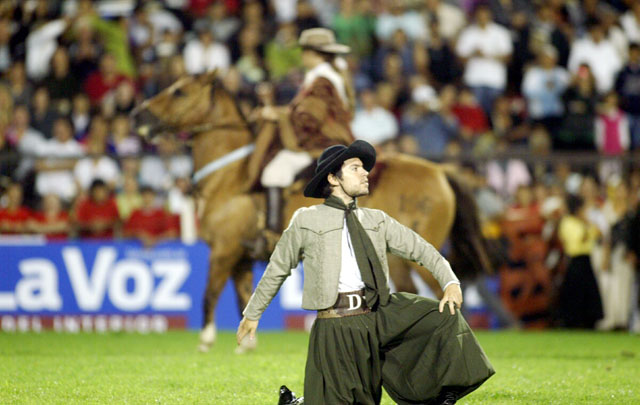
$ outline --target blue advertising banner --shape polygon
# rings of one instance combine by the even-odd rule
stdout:
[[[187,247],[179,243],[166,243],[148,250],[136,242],[84,242],[52,243],[0,245],[0,314],[15,316],[16,328],[25,328],[24,322],[30,322],[29,329],[52,328],[59,330],[157,330],[173,328],[198,327],[202,321],[201,304],[205,282],[209,248],[201,242]],[[2,315],[3,329],[10,328],[6,324],[11,318]]]
[[[200,329],[203,323],[203,299],[208,278],[210,248],[203,242],[187,245],[177,242],[167,242],[148,249],[135,241],[100,242],[90,241],[64,242],[47,242],[42,239],[0,239],[0,331],[21,331],[49,329],[66,332],[118,331],[161,332],[171,329]],[[315,317],[315,312],[302,310],[303,271],[300,266],[293,270],[261,318],[260,329],[310,329]],[[219,329],[235,330],[240,320],[240,311],[231,276],[216,304],[215,323]],[[253,268],[254,287],[262,276],[266,263],[257,261]],[[421,295],[432,296],[416,274],[411,275]]]
[[[36,239],[10,242],[0,241],[0,331],[51,329],[70,332],[89,331],[161,331],[177,328],[200,329],[203,318],[203,298],[208,276],[209,247],[202,242],[187,246],[178,242],[164,243],[149,249],[134,241],[104,242],[79,241],[75,242],[46,242]],[[307,319],[309,314],[300,310],[302,287],[301,271],[295,270],[262,318],[261,329],[303,328],[313,319]],[[235,329],[241,319],[233,284],[229,281],[219,299],[216,310],[216,323],[220,329]],[[261,277],[265,264],[257,263],[254,267],[254,286]]]

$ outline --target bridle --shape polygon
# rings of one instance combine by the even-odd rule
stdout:
[[[200,133],[216,130],[248,130],[254,140],[256,136],[236,99],[230,95],[226,89],[221,85],[220,81],[216,79],[211,83],[210,97],[213,97],[214,91],[223,91],[233,103],[241,118],[241,123],[221,122],[206,122],[202,124],[198,124],[188,127],[181,127],[179,128],[174,125],[164,124],[158,129],[158,135],[173,135],[179,132],[187,133],[191,134],[191,138]],[[250,155],[255,148],[255,143],[250,143],[234,150],[208,163],[192,175],[192,183],[197,186],[200,181],[209,175],[223,168],[236,161],[244,158]],[[195,100],[178,116],[178,121],[194,107],[198,104],[199,98],[195,96]],[[184,79],[180,79],[169,87],[167,90],[171,95],[178,87],[182,85]],[[167,116],[170,105],[169,103],[162,112],[163,116]],[[145,108],[144,103],[140,107],[140,109]]]
[[[219,90],[225,92],[233,102],[236,109],[240,114],[242,121],[241,123],[223,123],[208,122],[200,124],[196,124],[188,127],[178,127],[174,125],[163,123],[161,127],[156,131],[157,136],[179,133],[179,132],[188,133],[194,135],[204,132],[223,129],[234,130],[245,129],[249,130],[254,139],[255,135],[250,125],[248,120],[245,116],[236,99],[230,95],[226,89],[221,84],[217,79],[212,82],[212,88],[210,91],[210,97],[215,91]],[[199,98],[195,96],[195,99],[178,117],[177,121],[184,117],[189,111],[199,103]],[[181,78],[165,90],[171,94],[180,86],[185,78]],[[170,105],[167,105],[162,112],[162,116],[168,116]],[[139,111],[146,107],[144,102],[138,107]],[[135,111],[131,114],[136,114]]]

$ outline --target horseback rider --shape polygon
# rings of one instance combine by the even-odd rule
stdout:
[[[260,179],[261,185],[267,190],[267,231],[279,235],[282,230],[282,189],[292,185],[297,174],[312,163],[326,147],[339,143],[347,145],[355,141],[350,129],[354,106],[354,93],[349,78],[345,61],[339,55],[348,53],[350,49],[347,45],[337,44],[333,31],[323,28],[313,28],[302,31],[298,42],[302,49],[302,63],[306,72],[299,92],[288,106],[284,107],[263,106],[260,116],[264,120],[276,123],[281,148],[269,162],[263,169]]]

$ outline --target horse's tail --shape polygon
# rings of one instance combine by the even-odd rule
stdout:
[[[473,278],[481,274],[490,274],[494,272],[488,252],[487,243],[482,233],[479,219],[478,210],[472,191],[451,173],[447,173],[447,179],[453,190],[456,198],[456,209],[454,221],[450,235],[451,251],[450,257],[452,266],[461,278]]]

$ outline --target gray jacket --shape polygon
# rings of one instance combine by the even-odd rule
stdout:
[[[248,319],[258,320],[277,292],[284,281],[303,258],[304,280],[302,307],[308,310],[326,309],[334,305],[337,299],[341,262],[342,229],[344,224],[344,211],[321,204],[307,208],[302,208],[296,211],[288,227],[277,244],[264,273],[243,313]],[[389,272],[386,251],[428,268],[442,287],[452,281],[458,281],[447,260],[430,244],[409,228],[402,225],[382,211],[374,209],[357,208],[358,218],[374,245],[388,280]]]

